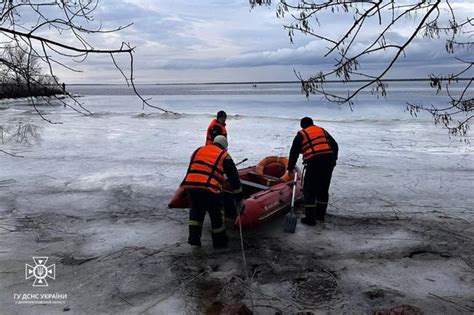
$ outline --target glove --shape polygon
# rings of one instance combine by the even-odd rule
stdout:
[[[295,174],[294,170],[288,170],[284,175],[282,178],[283,181],[288,182],[293,182],[294,178],[294,174]]]
[[[295,173],[294,169],[290,170],[287,171],[289,176],[290,176],[291,179],[294,179]]]

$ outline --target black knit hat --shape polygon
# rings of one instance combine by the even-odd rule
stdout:
[[[227,116],[226,112],[221,110],[221,112],[220,110],[217,114],[217,119],[223,117],[227,117]]]
[[[314,125],[313,120],[309,117],[305,117],[301,119],[300,124],[301,128],[303,128],[304,129],[309,127],[310,126]]]

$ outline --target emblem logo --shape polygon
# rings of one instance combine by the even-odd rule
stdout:
[[[33,285],[33,287],[48,287],[48,283],[46,279],[49,278],[55,280],[55,264],[49,265],[51,266],[46,266],[46,263],[49,257],[31,257],[35,263],[34,267],[28,264],[25,265],[25,279],[27,280],[31,278],[35,278]]]

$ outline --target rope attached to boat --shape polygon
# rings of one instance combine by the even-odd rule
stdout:
[[[252,293],[251,279],[250,279],[248,274],[247,267],[245,252],[243,240],[243,235],[241,222],[241,218],[240,209],[236,209],[239,211],[239,219],[238,217],[239,224],[240,238],[241,248],[243,260],[244,269],[248,287],[249,289],[249,293],[251,304],[251,310],[253,313],[254,309],[254,305]]]

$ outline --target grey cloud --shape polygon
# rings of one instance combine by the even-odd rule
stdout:
[[[119,45],[122,40],[138,47],[135,56],[136,71],[141,70],[147,73],[154,71],[175,76],[178,71],[185,73],[191,72],[236,73],[242,69],[249,71],[257,67],[289,69],[289,76],[292,76],[291,68],[311,69],[328,68],[334,64],[334,56],[322,58],[327,51],[325,42],[313,41],[314,37],[297,34],[294,46],[289,43],[287,33],[281,26],[285,21],[276,18],[274,9],[257,9],[250,12],[247,1],[231,0],[224,3],[220,0],[213,0],[190,2],[182,2],[171,0],[149,1],[103,0],[95,13],[95,23],[102,21],[104,28],[112,28],[134,22],[134,26],[112,36],[104,35],[92,40],[98,47]],[[416,39],[406,51],[408,57],[399,59],[398,65],[419,66],[430,66],[436,71],[438,65],[448,65],[454,62],[453,56],[447,54],[444,49],[444,42],[440,40]],[[369,69],[379,68],[390,57],[390,51],[373,54],[362,60],[363,66]],[[343,26],[344,22],[337,19],[338,15],[329,15],[324,18],[324,31],[338,33]],[[95,69],[116,71],[108,58],[92,58],[86,62]],[[388,40],[398,43],[403,42],[406,38],[398,33],[392,32],[386,35]],[[366,32],[356,45],[367,45],[369,38],[373,33]],[[203,55],[202,51],[216,52],[213,58],[193,57]],[[468,51],[457,54],[464,58],[471,57]],[[213,26],[220,33],[214,38],[207,38],[213,36]],[[207,32],[199,32],[205,27]],[[240,53],[230,50],[236,48]],[[30,15],[24,15],[26,20]],[[222,39],[222,43],[215,39]]]
[[[232,68],[277,65],[309,65],[330,64],[334,63],[334,58],[324,58],[323,55],[327,50],[322,42],[311,42],[304,46],[278,49],[269,51],[265,51],[245,53],[235,57],[206,60],[180,59],[170,60],[154,64],[161,69],[185,69],[189,68],[202,69],[208,69],[224,67]],[[441,63],[450,63],[454,62],[454,57],[444,51],[444,42],[441,40],[417,39],[406,51],[406,57],[400,58],[400,62],[415,62],[426,65],[430,64],[435,65]],[[377,64],[381,62],[389,61],[394,53],[393,49],[375,53],[361,60],[366,64]],[[469,51],[461,51],[457,56],[465,57],[469,56]]]
[[[183,35],[188,26],[189,21],[180,20],[158,12],[143,8],[132,3],[120,0],[111,2],[98,8],[96,18],[102,20],[104,24],[110,28],[118,26],[116,24],[123,25],[133,23],[129,30],[120,31],[120,37],[126,39],[130,42],[134,43],[145,40],[153,41],[175,46],[184,46],[197,44],[202,41],[193,37]]]

